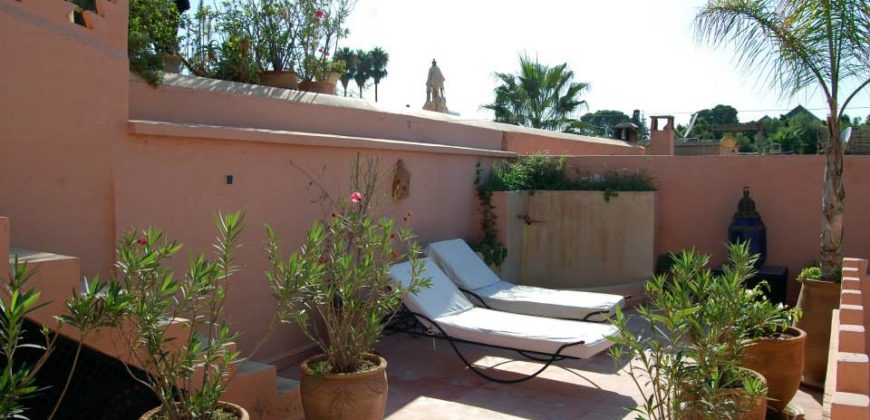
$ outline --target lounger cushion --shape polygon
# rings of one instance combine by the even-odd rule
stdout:
[[[599,316],[591,316],[589,320],[597,320],[606,319],[615,313],[615,307],[624,305],[624,298],[618,295],[567,290],[561,290],[527,286],[515,285],[511,283],[501,281],[488,287],[475,290],[474,293],[481,297],[488,306],[497,310],[524,314],[567,319],[584,319],[587,315],[601,311],[607,312]]]
[[[482,298],[486,305],[496,310],[531,315],[569,319],[585,319],[588,314],[603,311],[613,314],[617,305],[621,307],[624,303],[623,297],[618,295],[515,285],[501,280],[477,255],[462,239],[455,239],[430,244],[427,250],[428,256],[437,262],[440,267],[454,283],[465,289],[470,290]],[[609,315],[591,316],[590,320],[605,320]]]
[[[405,304],[410,310],[424,315],[434,321],[452,337],[484,344],[551,354],[556,352],[563,344],[584,341],[584,344],[566,348],[562,354],[570,357],[587,358],[606,349],[611,344],[605,336],[616,334],[617,330],[611,325],[548,318],[510,313],[474,307],[438,267],[432,260],[424,257],[423,262],[425,267],[422,275],[431,279],[432,287],[415,294],[408,294],[404,299]],[[406,262],[391,266],[391,276],[393,280],[407,286],[410,282],[410,263]]]
[[[457,285],[468,290],[475,290],[499,283],[501,280],[462,239],[455,239],[430,244],[427,249],[427,256],[433,259],[439,266]]]
[[[438,268],[432,261],[423,258],[424,268],[421,277],[431,279],[431,287],[423,289],[415,294],[408,294],[403,301],[409,309],[433,319],[469,310],[475,307]],[[411,268],[409,262],[396,264],[391,267],[391,276],[396,281],[407,287],[411,282],[410,273]]]
[[[534,351],[549,354],[555,354],[562,345],[579,341],[584,341],[582,345],[571,346],[564,349],[562,355],[578,358],[589,358],[606,349],[612,344],[605,337],[619,333],[611,324],[604,324],[547,318],[498,311],[482,308],[475,308],[471,310],[436,319],[437,323],[452,337],[497,346]]]

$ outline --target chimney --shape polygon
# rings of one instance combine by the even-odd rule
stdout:
[[[674,155],[674,116],[663,115],[661,116],[651,116],[650,139],[650,143],[647,149],[647,155],[666,155],[670,156]]]

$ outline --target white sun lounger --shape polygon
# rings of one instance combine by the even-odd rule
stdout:
[[[473,371],[488,379],[497,380],[487,376],[468,363],[456,347],[454,341],[514,350],[529,358],[548,363],[531,377],[542,371],[552,362],[566,358],[588,358],[605,350],[612,344],[606,337],[618,333],[613,325],[531,316],[498,311],[474,306],[465,296],[446,276],[430,258],[423,258],[425,268],[423,276],[431,279],[432,286],[414,294],[408,294],[403,301],[408,310],[435,335],[439,333],[449,340],[459,355]],[[392,265],[390,272],[393,281],[406,286],[411,282],[410,262]],[[518,382],[524,379],[499,382]],[[529,352],[538,356],[533,358]]]
[[[484,306],[501,311],[563,319],[598,321],[606,320],[615,313],[615,307],[624,305],[624,298],[618,295],[568,290],[561,290],[517,285],[501,280],[462,239],[455,239],[430,244],[426,252],[463,292],[471,295],[481,302]]]

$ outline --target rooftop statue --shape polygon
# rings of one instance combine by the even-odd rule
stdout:
[[[448,113],[444,91],[444,83],[445,79],[434,58],[428,74],[426,85],[427,91],[427,99],[423,109],[443,113]]]

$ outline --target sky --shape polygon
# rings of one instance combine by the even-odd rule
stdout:
[[[369,50],[378,45],[389,53],[388,75],[379,86],[379,103],[384,106],[422,108],[426,98],[425,82],[432,59],[436,59],[444,75],[447,103],[450,110],[470,119],[492,119],[492,114],[479,107],[493,100],[493,89],[498,85],[493,72],[515,72],[518,68],[518,56],[523,52],[550,66],[566,61],[575,74],[575,80],[590,83],[592,88],[582,97],[589,103],[588,111],[616,109],[630,115],[633,109],[639,109],[646,115],[674,115],[679,123],[687,123],[692,112],[720,104],[730,105],[738,109],[740,121],[750,121],[766,115],[779,116],[800,103],[822,118],[826,115],[824,97],[816,90],[809,90],[791,98],[783,98],[757,74],[745,71],[738,66],[734,49],[716,48],[696,41],[692,20],[703,0],[454,0],[429,1],[413,0],[359,0],[347,23],[351,35],[339,45]],[[870,88],[866,88],[852,102],[847,114],[864,118],[870,113]],[[365,99],[374,100],[373,88],[364,92]]]

